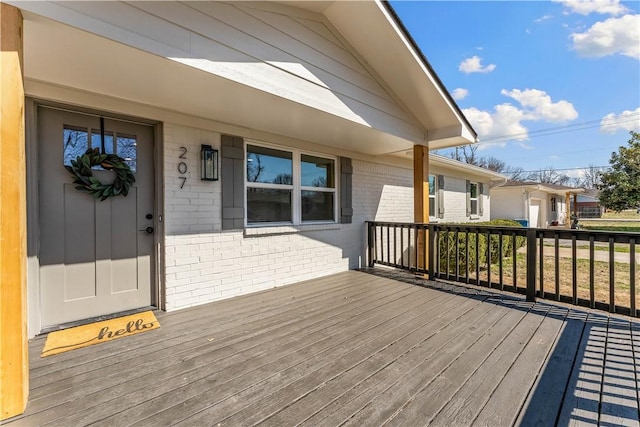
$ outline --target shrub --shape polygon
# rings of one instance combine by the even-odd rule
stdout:
[[[487,233],[481,233],[477,234],[478,251],[476,253],[476,232],[466,234],[464,230],[454,231],[440,231],[438,245],[439,252],[440,272],[456,273],[456,260],[458,261],[459,274],[464,274],[465,270],[475,271],[477,265],[488,267],[487,258]],[[522,236],[513,237],[509,235],[502,235],[502,254],[507,257],[511,255],[515,244],[516,250],[526,245],[526,238]],[[467,224],[463,223],[446,225],[474,226],[511,227],[522,228],[521,224],[513,220],[498,219],[486,222]],[[492,233],[489,240],[491,258],[490,263],[497,263],[499,259],[500,236]],[[466,252],[467,238],[468,240],[468,256]],[[456,240],[458,244],[458,249],[456,253]]]

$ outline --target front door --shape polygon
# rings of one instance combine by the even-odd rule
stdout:
[[[152,305],[152,282],[155,270],[153,225],[154,215],[153,127],[104,117],[103,121],[97,116],[40,106],[38,110],[38,178],[40,241],[39,257],[40,265],[40,291],[42,326],[47,327],[78,320]],[[107,153],[114,153],[126,160],[136,179],[127,196],[117,195],[102,201],[83,191],[77,190],[70,173],[63,167],[86,151],[88,147],[97,147]],[[104,184],[112,182],[115,176],[113,172],[94,165],[93,176]]]

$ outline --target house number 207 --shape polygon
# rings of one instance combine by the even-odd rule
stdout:
[[[180,161],[177,166],[178,171],[180,174],[179,178],[182,182],[180,186],[181,190],[184,186],[187,180],[187,178],[186,174],[188,170],[188,167],[185,161]],[[181,153],[178,158],[181,159],[187,159],[186,155],[187,151],[187,147],[182,146],[180,149]]]

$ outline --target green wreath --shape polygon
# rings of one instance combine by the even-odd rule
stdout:
[[[130,186],[135,182],[135,178],[130,168],[126,163],[124,159],[114,154],[101,154],[98,148],[93,149],[89,148],[82,156],[78,156],[75,160],[71,160],[71,166],[65,166],[65,169],[75,178],[73,183],[77,184],[76,189],[87,192],[95,198],[103,201],[110,197],[120,195],[127,196]],[[98,165],[107,170],[111,170],[115,172],[116,176],[112,184],[103,184],[93,176],[92,167]]]

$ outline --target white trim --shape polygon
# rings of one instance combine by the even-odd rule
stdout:
[[[252,139],[244,139],[244,158],[243,162],[245,169],[247,162],[247,147],[250,145],[288,152],[292,153],[292,185],[280,184],[259,183],[255,182],[250,183],[247,181],[246,170],[243,174],[244,178],[244,189],[245,229],[252,229],[281,227],[287,230],[279,233],[293,232],[290,227],[294,227],[299,231],[307,231],[306,226],[333,224],[338,224],[338,206],[339,202],[338,179],[338,158],[337,156],[279,145]],[[292,222],[252,223],[248,223],[247,205],[247,188],[265,188],[274,189],[291,190],[292,194]],[[308,155],[322,158],[334,161],[334,171],[333,188],[322,188],[303,186],[301,184],[301,159],[302,155]],[[330,193],[334,194],[333,205],[333,221],[302,221],[302,200],[301,191],[314,191]],[[273,233],[273,229],[270,233],[261,233],[257,232],[254,234],[266,234]],[[298,229],[298,227],[306,227],[302,229]]]
[[[473,219],[477,217],[480,217],[479,210],[479,199],[481,196],[479,193],[479,183],[476,181],[470,181],[469,191],[470,209],[470,217]],[[476,196],[475,198],[471,196],[472,192],[471,191],[471,187],[474,186],[475,184],[476,190]],[[474,213],[473,207],[473,203],[471,203],[475,200],[476,202],[476,209]]]
[[[430,222],[438,220],[438,174],[428,174],[428,179],[434,178],[434,193],[432,196],[430,191],[429,193],[429,212],[431,211],[433,205],[433,211],[435,215],[432,216],[430,212],[429,215]]]

